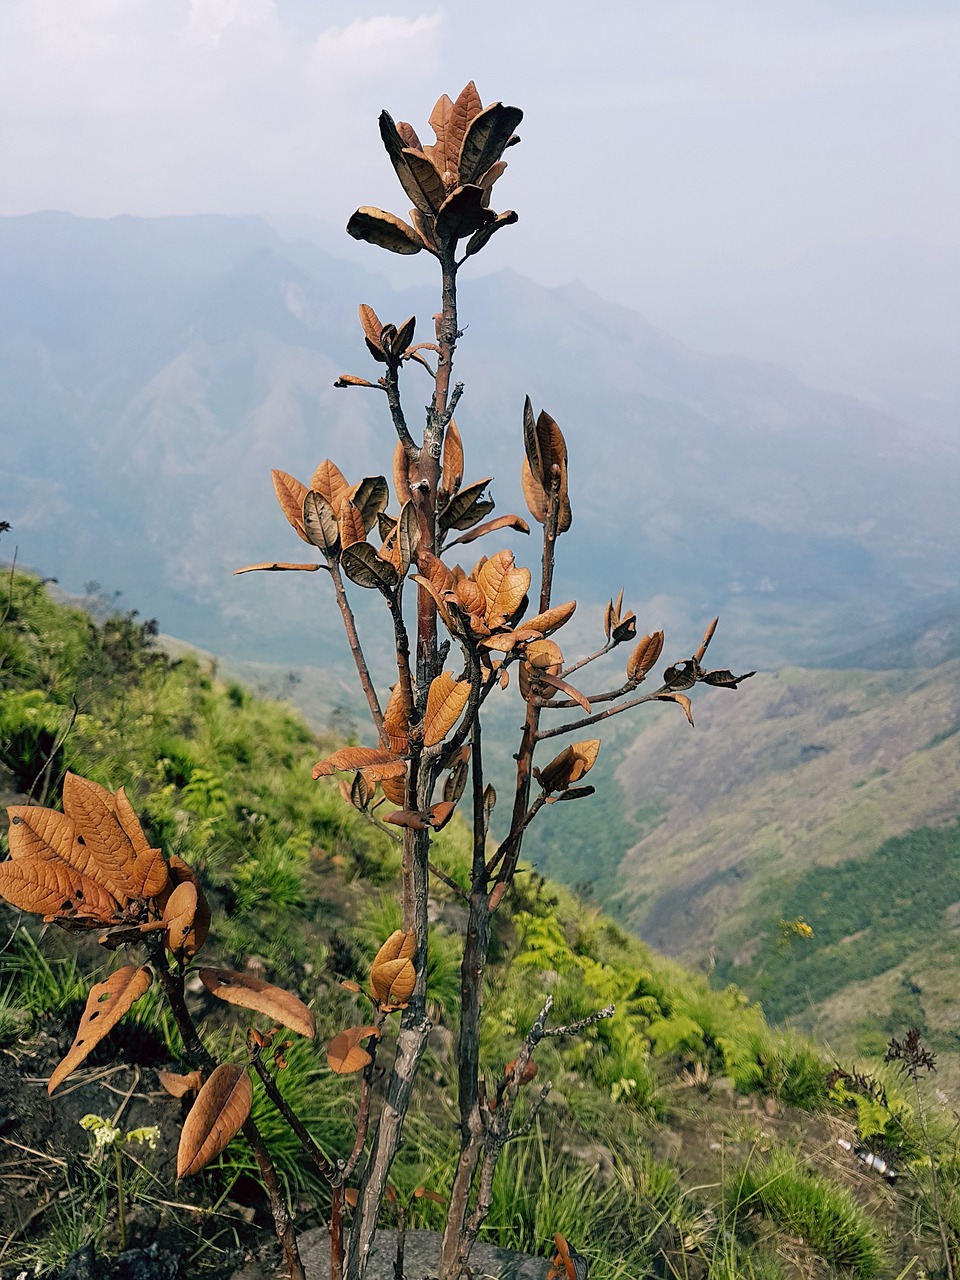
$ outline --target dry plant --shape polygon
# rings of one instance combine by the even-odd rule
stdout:
[[[125,965],[92,989],[75,1043],[49,1080],[53,1091],[153,983],[160,983],[175,1016],[193,1072],[163,1081],[171,1093],[197,1093],[179,1141],[178,1175],[201,1170],[241,1130],[257,1157],[290,1276],[303,1277],[292,1219],[264,1143],[250,1115],[253,1070],[332,1189],[332,1280],[361,1280],[364,1274],[430,1028],[426,983],[431,875],[465,905],[458,1050],[459,1158],[451,1171],[439,1280],[459,1280],[491,1205],[494,1173],[504,1145],[528,1128],[549,1087],[542,1087],[522,1123],[514,1116],[521,1089],[536,1076],[535,1053],[544,1038],[573,1034],[613,1012],[605,1008],[573,1025],[549,1026],[550,998],[494,1086],[486,1086],[479,1059],[481,1007],[492,915],[509,903],[525,832],[541,810],[553,803],[586,800],[601,741],[581,731],[648,702],[675,702],[693,724],[689,694],[697,683],[735,689],[744,676],[701,666],[716,619],[691,657],[668,666],[655,690],[636,694],[662,653],[662,631],[637,637],[636,616],[623,608],[623,592],[605,608],[602,640],[590,655],[568,663],[556,637],[573,616],[577,602],[552,602],[556,541],[572,527],[566,440],[555,419],[526,400],[522,410],[522,488],[541,535],[539,579],[530,605],[532,574],[505,548],[483,556],[467,570],[452,561],[451,551],[506,528],[529,534],[528,522],[514,513],[493,518],[488,477],[464,483],[464,448],[453,416],[464,388],[451,377],[458,340],[457,279],[461,266],[518,216],[489,206],[523,113],[498,102],[484,108],[472,82],[455,99],[441,97],[429,118],[437,141],[424,147],[413,128],[382,113],[379,131],[402,187],[413,204],[409,222],[375,208],[361,207],[348,223],[349,234],[398,254],[430,253],[441,267],[441,304],[429,341],[415,341],[415,319],[384,324],[369,304],[358,309],[366,348],[381,371],[375,380],[344,373],[336,385],[383,393],[397,438],[391,467],[396,510],[384,475],[349,481],[334,461],[322,460],[308,484],[275,470],[274,486],[282,511],[300,539],[322,555],[309,563],[270,562],[239,569],[328,573],[371,716],[377,745],[342,748],[314,766],[314,778],[346,772],[340,788],[348,801],[401,840],[403,927],[383,942],[369,974],[370,1019],[335,1036],[326,1055],[333,1071],[359,1074],[358,1123],[351,1151],[329,1158],[284,1101],[275,1081],[286,1043],[279,1028],[312,1037],[312,1013],[296,996],[248,975],[200,967],[198,976],[214,998],[264,1014],[279,1026],[267,1035],[250,1030],[245,1062],[216,1062],[203,1043],[184,998],[184,981],[207,934],[211,915],[195,873],[182,861],[149,846],[127,797],[70,774],[63,790],[63,813],[35,807],[11,808],[10,861],[0,866],[0,893],[11,902],[68,928],[100,928],[105,947],[144,947],[146,963]],[[483,709],[514,678],[526,707],[508,827],[499,843],[488,836],[496,794],[484,777]],[[347,593],[347,583],[380,594],[396,656],[397,680],[383,702],[369,670]],[[469,883],[459,883],[431,863],[431,840],[461,804],[473,832]],[[629,643],[623,680],[614,688],[587,693],[569,682],[592,662]],[[400,386],[409,376],[426,377],[432,390],[421,437],[409,428]],[[385,1021],[400,1014],[382,1098],[372,1090],[376,1056]],[[586,1261],[559,1239],[553,1275],[586,1276]],[[555,756],[534,764],[541,743],[573,737]],[[560,712],[558,724],[542,725],[546,712]]]

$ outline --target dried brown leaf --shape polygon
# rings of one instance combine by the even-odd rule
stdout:
[[[201,968],[197,974],[209,992],[225,1002],[263,1014],[273,1021],[307,1038],[313,1038],[315,1031],[314,1017],[307,1006],[293,993],[255,977],[234,971]]]
[[[429,825],[438,831],[443,829],[448,823],[452,817],[456,807],[455,802],[444,800],[433,805],[429,812]]]
[[[412,499],[409,477],[409,460],[403,442],[398,440],[394,450],[393,469],[394,486],[398,501],[402,504]]]
[[[339,526],[333,508],[317,491],[309,490],[304,499],[303,514],[303,524],[308,541],[329,556],[337,554],[340,545],[339,538]]]
[[[201,1089],[183,1127],[177,1155],[177,1178],[189,1176],[198,1172],[219,1155],[242,1127],[249,1115],[252,1104],[253,1092],[249,1076],[244,1068],[233,1064],[224,1064],[216,1067]]]
[[[455,421],[451,420],[447,428],[444,440],[442,459],[442,471],[439,489],[448,499],[458,492],[463,476],[464,456],[461,436]]]
[[[632,652],[626,668],[626,674],[631,681],[637,683],[641,682],[646,674],[657,661],[663,648],[664,636],[662,631],[657,631],[651,635],[647,635],[642,638]]]
[[[365,541],[367,531],[363,515],[358,507],[351,500],[345,500],[341,505],[338,515],[338,527],[340,535],[341,545],[344,550],[354,545]]]
[[[464,184],[477,182],[500,158],[523,115],[522,109],[495,103],[473,117],[463,139],[458,159],[459,181]]]
[[[341,553],[341,566],[344,572],[356,585],[369,589],[388,591],[395,587],[399,579],[395,566],[389,561],[382,558],[368,542],[358,542],[345,548]]]
[[[63,784],[63,810],[75,823],[79,843],[83,842],[89,852],[91,860],[88,873],[120,900],[137,896],[136,854],[116,815],[116,798],[97,784],[68,771]]]
[[[120,914],[119,902],[98,883],[70,866],[57,860],[33,857],[21,857],[0,864],[0,896],[22,910],[54,919],[88,920],[99,923],[108,923]]]
[[[186,1074],[179,1074],[164,1070],[158,1073],[159,1084],[171,1096],[179,1098],[193,1092],[198,1092],[203,1083],[202,1074],[198,1069]]]
[[[383,351],[380,342],[380,336],[383,326],[374,309],[367,304],[360,304],[358,310],[360,321],[366,340],[374,350],[375,357],[382,362],[386,362],[386,355]]]
[[[492,629],[515,615],[523,602],[531,582],[530,570],[515,565],[513,553],[508,550],[502,550],[487,560],[477,573],[477,580],[486,598],[485,619]]]
[[[347,225],[347,232],[355,239],[368,242],[398,254],[407,255],[418,253],[422,247],[422,243],[416,231],[401,219],[394,215],[373,207],[361,207],[350,218]]]
[[[364,1069],[371,1061],[371,1054],[361,1047],[361,1041],[378,1034],[376,1026],[350,1027],[337,1035],[330,1043],[327,1050],[327,1062],[331,1069],[338,1074],[352,1074]]]
[[[508,210],[500,214],[492,221],[488,223],[473,234],[468,241],[464,253],[465,257],[472,256],[484,248],[495,233],[506,226],[515,224],[519,220],[516,211]],[[484,202],[489,200],[489,192],[485,191]]]
[[[238,575],[250,572],[259,571],[281,572],[292,571],[314,572],[319,570],[321,566],[317,563],[274,562],[265,562],[244,566],[233,571],[234,575]]]
[[[524,629],[538,632],[545,637],[560,629],[571,618],[577,607],[577,602],[573,600],[562,605],[555,606],[525,621],[523,625]]]
[[[483,495],[490,483],[490,477],[459,491],[441,511],[439,517],[440,528],[444,531],[451,529],[465,530],[477,523],[494,509],[495,503],[491,498],[484,498]]]
[[[450,547],[460,544],[467,544],[489,533],[505,528],[509,528],[529,535],[530,530],[529,526],[525,520],[514,514],[505,514],[470,530],[449,544]]]
[[[331,460],[325,459],[316,468],[311,478],[310,490],[317,492],[331,508],[335,514],[339,512],[344,500],[348,499],[351,487],[341,471]]]
[[[542,789],[546,792],[562,791],[570,787],[588,773],[595,763],[601,744],[600,740],[590,740],[579,743],[570,744],[543,769],[535,772]]]
[[[451,672],[444,672],[432,681],[428,691],[423,730],[424,746],[432,746],[442,741],[457,722],[468,702],[471,688],[469,682],[456,680]]]
[[[160,849],[152,848],[142,829],[139,819],[122,786],[115,794],[115,813],[118,821],[133,849],[135,857],[133,877],[135,892],[138,898],[155,899],[165,888],[170,880],[167,866]]]
[[[186,879],[175,887],[168,898],[163,910],[162,922],[165,928],[166,942],[167,947],[173,954],[189,956],[195,953],[198,948],[194,926],[196,918],[199,899],[196,884]]]
[[[392,691],[384,712],[383,726],[388,736],[390,750],[397,755],[402,755],[409,749],[409,723],[412,710],[409,699],[402,682],[398,681]]]
[[[307,491],[306,485],[282,470],[275,469],[271,472],[275,493],[284,515],[302,540],[309,541],[304,531],[302,519],[303,500]]]
[[[540,679],[551,688],[564,693],[571,699],[579,705],[590,715],[592,709],[591,704],[586,696],[561,678],[546,671],[540,674]]]
[[[393,804],[400,806],[404,806],[406,798],[406,779],[404,775],[395,777],[379,779],[379,783],[385,797]]]
[[[386,479],[382,475],[364,478],[349,491],[349,499],[361,513],[365,532],[369,532],[377,522],[378,515],[385,510],[389,499],[389,491]]]
[[[415,505],[411,500],[402,506],[397,522],[396,536],[397,570],[400,577],[406,576],[412,562],[415,558],[420,544],[420,528]]]
[[[681,693],[673,692],[669,692],[656,695],[661,701],[671,701],[676,703],[683,709],[687,719],[691,726],[694,726],[694,721],[692,715],[692,706],[691,701],[688,697]]]
[[[440,242],[452,242],[472,235],[484,227],[494,222],[495,214],[484,205],[484,190],[476,185],[464,185],[457,188],[447,196],[437,215],[436,222],[436,235]]]
[[[151,974],[147,968],[128,965],[117,970],[106,979],[91,988],[75,1039],[70,1049],[51,1075],[47,1087],[48,1094],[52,1093],[80,1064],[151,985]]]
[[[432,825],[421,813],[411,810],[404,809],[393,811],[384,816],[383,822],[415,830],[426,830]]]
[[[362,770],[369,781],[375,782],[387,778],[403,776],[406,764],[394,754],[377,748],[357,747],[346,747],[340,749],[313,767],[312,775],[315,780],[338,771]]]
[[[193,868],[177,855],[171,855],[168,861],[168,871],[170,879],[168,886],[158,898],[158,905],[161,911],[165,910],[174,889],[182,883],[191,883],[196,891],[197,901],[193,927],[193,936],[190,942],[192,953],[200,950],[208,935],[211,919],[211,911],[198,877]]]
[[[701,662],[718,625],[719,617],[715,617],[710,623],[707,628],[702,641],[695,654],[694,659],[697,663]]]

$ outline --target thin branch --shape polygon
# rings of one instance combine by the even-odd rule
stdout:
[[[617,689],[595,694],[583,694],[591,704],[596,703],[612,701],[636,689],[640,682],[629,680]],[[582,705],[573,699],[555,700],[544,700],[540,701],[539,705],[546,709],[567,709]]]
[[[319,1147],[280,1091],[276,1081],[262,1060],[261,1052],[257,1046],[250,1050],[250,1061],[261,1080],[268,1097],[295,1134],[304,1149],[323,1177],[332,1182],[337,1174],[336,1168]]]
[[[470,898],[466,891],[459,884],[443,871],[431,862],[428,862],[428,870],[433,875],[442,883],[448,887],[464,904],[469,904]]]
[[[577,721],[550,729],[538,732],[537,737],[538,742],[576,730],[597,723],[617,714],[648,702],[662,700],[663,694],[670,691],[664,686],[659,690],[639,697],[597,714],[585,717]]]
[[[512,827],[510,832],[491,859],[486,869],[487,877],[491,876],[499,865],[509,856],[513,861],[513,854],[518,853],[523,834],[533,820],[547,802],[546,793],[541,793],[521,821],[519,825]],[[505,879],[501,872],[500,880]]]
[[[337,557],[329,554],[326,558],[335,593],[337,604],[341,614],[348,641],[358,674],[381,744],[385,749],[389,745],[383,722],[383,715],[360,642],[353,613],[347,597]]]
[[[399,366],[388,366],[388,371],[380,381],[386,393],[393,423],[409,460],[414,461],[419,459],[422,449],[416,442],[410,432],[401,403],[399,388]]]
[[[611,639],[603,647],[591,654],[575,663],[561,672],[561,677],[565,679],[570,675],[609,652],[616,646],[616,642]]]

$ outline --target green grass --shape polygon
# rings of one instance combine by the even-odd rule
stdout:
[[[743,1228],[751,1214],[761,1214],[779,1227],[799,1237],[829,1264],[846,1270],[858,1280],[869,1280],[883,1269],[887,1260],[878,1232],[863,1209],[859,1207],[848,1190],[822,1175],[810,1172],[802,1167],[797,1157],[781,1149],[766,1159],[754,1155],[728,1183],[726,1190],[726,1210],[728,1219],[739,1229]]]

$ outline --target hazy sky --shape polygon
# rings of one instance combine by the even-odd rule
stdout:
[[[358,203],[407,211],[375,132],[380,107],[421,127],[436,96],[474,78],[485,102],[498,99],[524,107],[523,146],[509,153],[510,170],[498,186],[499,205],[517,208],[522,220],[487,253],[487,268],[508,263],[544,281],[615,281],[621,254],[643,269],[691,267],[724,256],[775,264],[818,242],[900,234],[948,245],[960,244],[960,4],[953,0],[609,0],[605,5],[539,0],[438,5],[364,0],[336,7],[321,0],[2,0],[0,7],[0,213],[56,208],[89,215],[215,212],[314,215],[340,227]]]

